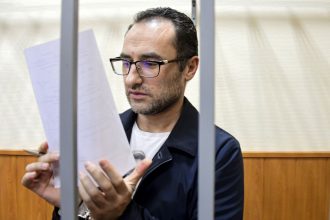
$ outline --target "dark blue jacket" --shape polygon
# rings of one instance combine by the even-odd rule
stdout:
[[[198,112],[190,103],[187,99],[185,99],[182,114],[168,138],[154,158],[151,166],[142,179],[133,199],[123,214],[120,219],[125,220],[143,220],[151,219],[174,220],[197,219],[197,191],[198,139]],[[243,220],[244,183],[243,172],[243,162],[240,147],[238,141],[229,134],[216,126],[216,148],[215,155],[216,159],[215,176],[216,181],[215,186],[215,219],[220,220]],[[133,125],[137,116],[133,111],[129,110],[120,115],[128,139],[130,139]],[[53,219],[59,219],[56,208],[53,214]]]
[[[178,220],[191,219],[197,219],[197,192],[198,138],[198,112],[190,103],[187,99],[185,99],[182,114],[168,138],[154,158],[151,166],[142,179],[132,201],[125,211],[121,219],[137,220],[144,219],[160,219],[167,220],[174,219]],[[243,162],[239,143],[236,139],[222,129],[216,127],[216,149],[215,198],[215,219],[224,220],[228,219],[237,220],[243,219],[244,184],[243,171]],[[129,109],[121,115],[122,122],[124,126],[128,139],[130,139],[132,128],[137,115]]]

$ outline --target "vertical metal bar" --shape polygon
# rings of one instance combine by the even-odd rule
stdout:
[[[77,49],[78,13],[78,0],[62,0],[61,30],[60,73],[60,156],[61,197],[61,212],[62,220],[70,220],[77,219],[77,170],[77,90]]]
[[[192,7],[191,14],[191,18],[195,26],[196,26],[197,12],[196,14],[197,9],[196,0],[192,0]]]
[[[201,6],[200,25],[201,51],[200,100],[199,136],[199,162],[198,185],[198,219],[209,220],[214,218],[214,208],[215,166],[215,138],[214,115],[214,82],[215,64],[214,60],[215,52],[214,46],[215,42],[215,20],[214,4],[214,0],[209,0],[207,1],[200,1]]]

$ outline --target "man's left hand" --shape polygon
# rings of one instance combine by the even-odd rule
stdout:
[[[146,159],[139,163],[131,174],[124,178],[118,172],[108,161],[102,159],[99,163],[100,167],[88,162],[85,164],[85,168],[98,186],[95,185],[90,177],[80,172],[80,177],[79,194],[90,211],[93,218],[97,220],[100,219],[116,219],[122,215],[127,206],[130,202],[137,183],[144,174],[153,161]]]

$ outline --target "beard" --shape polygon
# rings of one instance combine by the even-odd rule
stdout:
[[[134,89],[147,92],[150,95],[151,99],[148,103],[144,102],[136,102],[131,100],[127,93],[127,98],[130,105],[133,111],[138,114],[148,115],[152,115],[157,114],[164,111],[172,106],[179,101],[184,91],[184,85],[181,84],[181,80],[182,73],[178,72],[171,78],[166,80],[161,84],[162,86],[157,88],[158,93],[154,94],[150,93],[148,88],[143,85],[134,85],[133,88]]]

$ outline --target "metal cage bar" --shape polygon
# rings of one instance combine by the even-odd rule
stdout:
[[[62,0],[61,30],[60,53],[60,133],[60,154],[61,152],[60,163],[61,191],[61,218],[64,220],[70,220],[77,219],[77,136],[77,58],[77,54],[78,42],[77,38],[78,34],[78,0]]]
[[[199,140],[198,147],[199,151],[198,178],[198,219],[209,220],[214,218],[214,189],[215,173],[214,175],[215,167],[215,138],[214,115],[214,83],[215,63],[214,59],[215,51],[214,47],[215,41],[215,21],[214,0],[210,0],[206,1],[200,1],[200,39],[201,63],[200,72],[202,73],[200,77],[200,106],[199,129]]]

